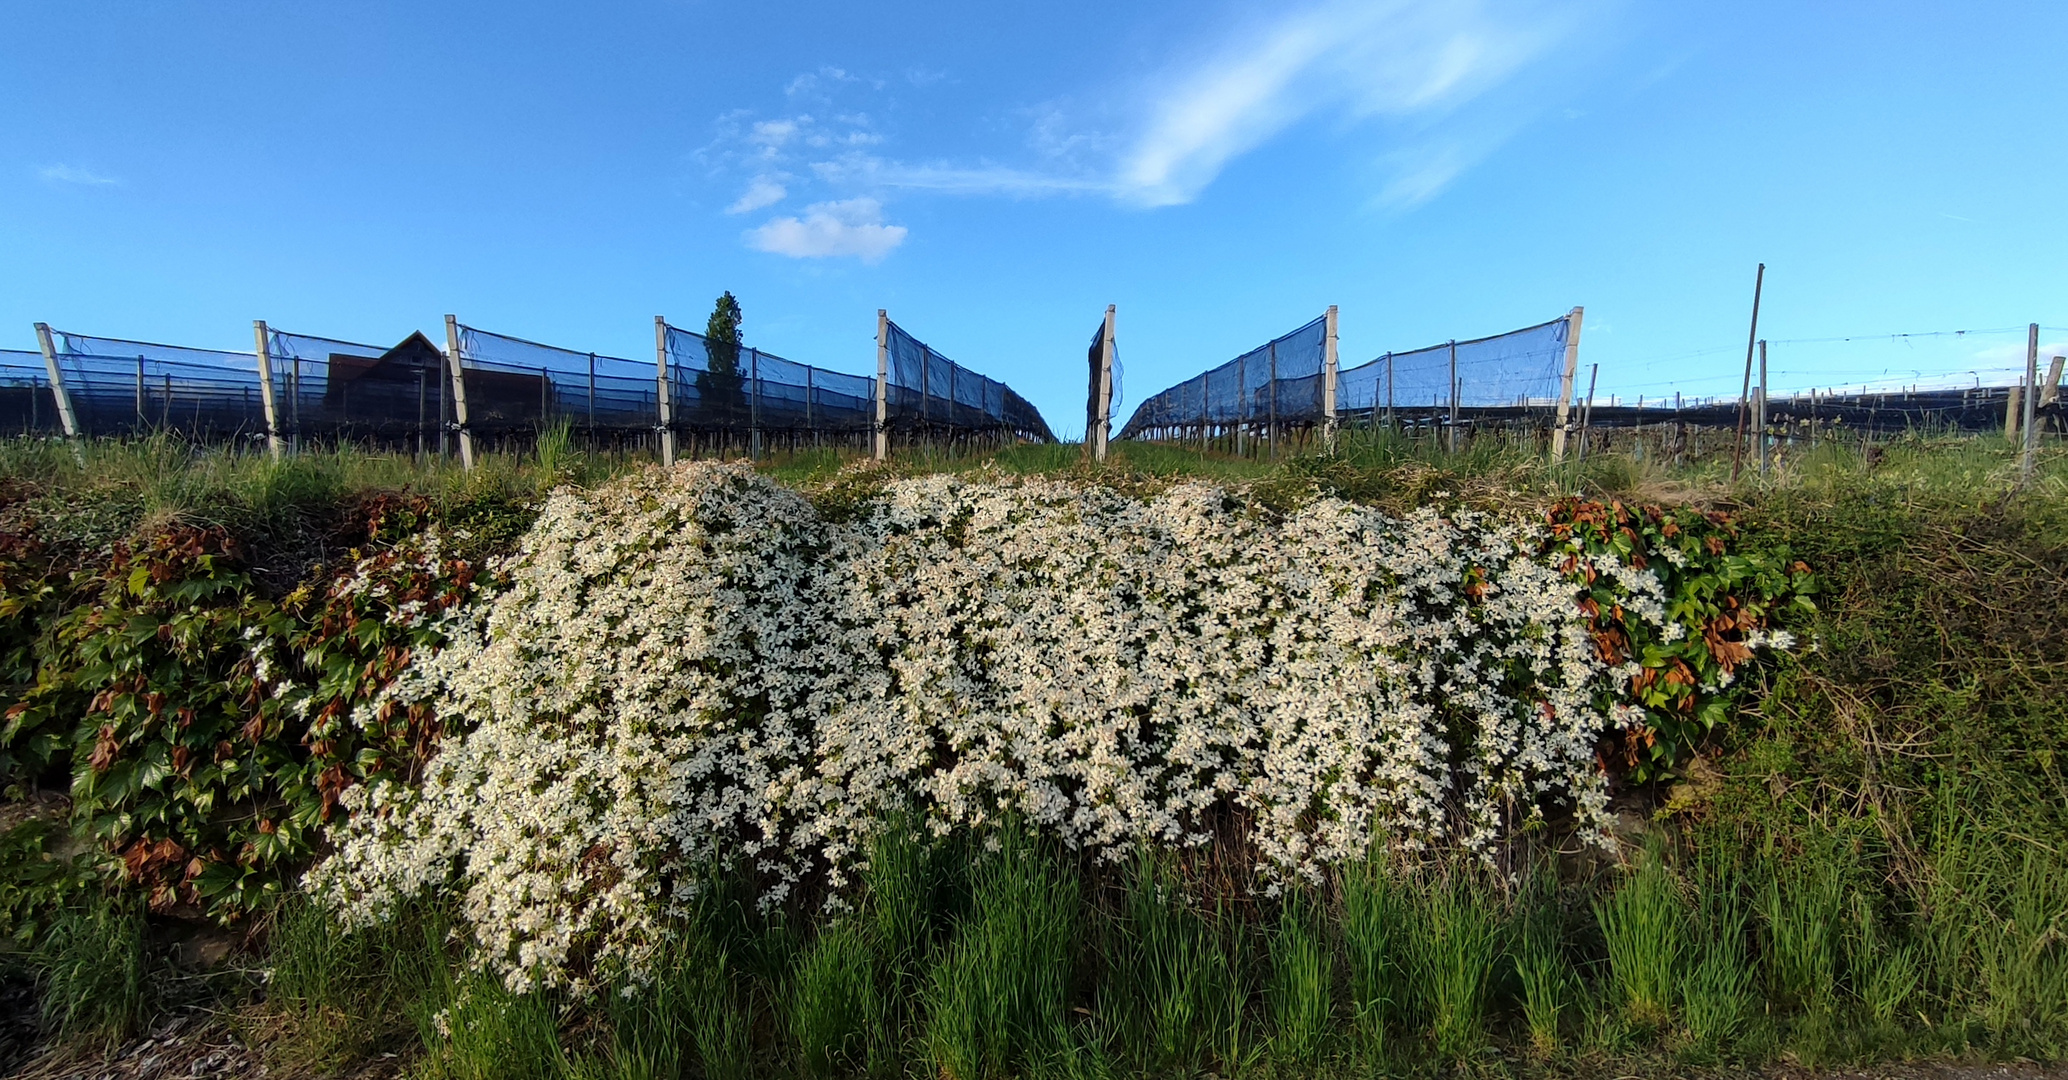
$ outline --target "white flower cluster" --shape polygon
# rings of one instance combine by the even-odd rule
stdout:
[[[1613,718],[1596,706],[1630,673],[1599,661],[1572,582],[1550,564],[1534,524],[1425,510],[1401,519],[1332,499],[1274,518],[1215,488],[1184,484],[1150,500],[1058,481],[936,477],[891,482],[854,512],[829,521],[804,497],[742,468],[696,464],[634,475],[592,492],[556,492],[505,571],[509,582],[440,653],[417,660],[389,692],[439,708],[449,734],[418,788],[381,781],[351,793],[354,812],[310,884],[349,917],[370,919],[412,892],[454,883],[482,959],[518,985],[571,979],[579,957],[638,965],[708,860],[747,859],[769,883],[769,903],[811,876],[839,895],[881,821],[911,813],[943,832],[1013,816],[1065,843],[1111,859],[1139,844],[1197,845],[1234,826],[1276,875],[1308,875],[1381,844],[1493,843],[1506,825],[1556,802],[1598,827],[1607,799],[1594,748]],[[1659,624],[1665,608],[1656,578],[1606,560],[1640,617]]]

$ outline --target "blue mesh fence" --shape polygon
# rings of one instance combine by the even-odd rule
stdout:
[[[395,346],[381,346],[286,332],[268,327],[268,349],[282,434],[323,438],[366,438],[392,440],[437,430],[444,397],[441,360],[435,346],[418,334]]]
[[[459,349],[465,380],[470,431],[489,435],[534,431],[542,424],[561,421],[598,431],[653,432],[659,425],[657,368],[654,363],[552,346],[461,325],[459,329]]]
[[[56,359],[83,434],[113,434],[165,430],[208,441],[265,434],[265,422],[255,354],[182,347],[53,331]]]
[[[1037,441],[1054,441],[1054,435],[1036,408],[1004,384],[957,365],[892,322],[887,323],[888,378],[887,405],[890,426],[895,430],[925,433],[934,430],[1002,431]]]
[[[1563,317],[1542,324],[1486,338],[1446,343],[1402,353],[1389,353],[1363,365],[1338,372],[1337,413],[1343,418],[1382,417],[1388,411],[1450,409],[1454,397],[1459,408],[1555,408],[1561,382],[1569,321]]]
[[[874,380],[799,363],[747,346],[715,352],[705,336],[670,326],[665,339],[673,385],[672,398],[677,427],[725,431],[863,433],[871,430],[874,417]]]
[[[0,350],[0,434],[61,434],[62,429],[42,354],[34,351]]]
[[[1154,429],[1235,424],[1312,424],[1322,419],[1326,323],[1325,315],[1201,374],[1143,400],[1117,437],[1138,439]]]

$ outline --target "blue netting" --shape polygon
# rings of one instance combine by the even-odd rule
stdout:
[[[1452,358],[1455,351],[1456,396],[1459,407],[1555,408],[1560,387],[1569,322],[1564,318],[1496,336],[1388,354],[1365,364],[1339,372],[1337,394],[1338,416],[1353,417],[1403,410],[1448,409],[1452,402]]]
[[[179,432],[199,439],[265,433],[264,415],[255,354],[190,348],[53,331],[56,358],[83,434],[106,434],[161,429]]]
[[[1007,386],[954,363],[892,322],[887,325],[889,419],[893,427],[931,429],[1006,430],[1037,441],[1054,441],[1053,434],[1036,408]]]
[[[736,355],[721,355],[714,366],[713,350],[705,336],[670,326],[667,330],[667,350],[675,388],[674,399],[678,426],[734,430],[864,433],[872,428],[874,416],[874,379],[800,364],[752,347],[739,347]]]
[[[435,358],[435,349],[418,335],[395,347],[381,346],[284,332],[269,327],[267,348],[284,434],[397,436],[437,429],[443,397],[438,365],[421,356],[427,349]],[[401,365],[391,353],[409,353],[409,361]]]
[[[1129,439],[1154,428],[1208,424],[1251,423],[1281,424],[1317,422],[1322,416],[1322,381],[1326,358],[1326,320],[1325,316],[1143,401],[1118,436]]]
[[[42,354],[35,351],[0,350],[0,434],[55,434],[63,432]]]
[[[565,420],[577,426],[625,431],[652,431],[659,423],[657,369],[655,363],[567,349],[463,326],[459,327],[459,350],[465,377],[470,430],[490,433],[534,429],[541,424]]]

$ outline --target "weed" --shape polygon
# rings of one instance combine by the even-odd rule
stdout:
[[[824,1077],[866,1071],[872,1047],[881,1047],[886,1040],[881,1032],[884,1012],[878,989],[878,943],[871,923],[849,917],[826,928],[803,957],[791,990],[790,1019],[802,1066],[809,1076]]]
[[[933,1067],[948,1080],[968,1080],[1005,1074],[1060,1050],[1067,1043],[1064,1009],[1079,914],[1075,884],[1061,873],[1057,861],[1017,827],[1005,827],[997,834],[998,848],[972,868],[973,909],[934,968],[925,995],[927,1018],[924,1046]]]
[[[158,1004],[147,953],[145,923],[141,914],[100,898],[64,911],[50,923],[33,955],[45,1026],[59,1037],[110,1045],[140,1030]]]
[[[1595,905],[1595,914],[1607,946],[1610,974],[1629,1011],[1632,1023],[1641,1028],[1661,1029],[1673,1020],[1681,967],[1686,949],[1687,914],[1661,846],[1654,842],[1620,887]]]
[[[1338,877],[1342,902],[1341,931],[1346,955],[1352,1020],[1362,1051],[1373,1059],[1385,1052],[1387,1026],[1398,1022],[1404,1002],[1400,989],[1403,979],[1403,923],[1408,917],[1407,898],[1392,878],[1381,854],[1375,851],[1367,860],[1347,866]]]
[[[1272,1049],[1280,1060],[1299,1066],[1310,1066],[1320,1058],[1331,1030],[1333,970],[1330,952],[1321,934],[1314,902],[1302,889],[1289,890],[1280,906],[1280,917],[1270,939],[1271,974],[1266,995],[1274,1030]]]
[[[1484,1045],[1487,999],[1497,953],[1499,920],[1491,892],[1474,872],[1461,866],[1429,877],[1415,889],[1412,918],[1408,921],[1404,952],[1410,959],[1411,982],[1419,996],[1419,1008],[1438,1056],[1460,1061]]]

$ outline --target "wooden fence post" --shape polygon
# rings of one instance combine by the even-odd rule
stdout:
[[[1552,460],[1554,464],[1561,463],[1565,455],[1572,400],[1575,386],[1579,345],[1584,312],[1583,306],[1575,306],[1569,314],[1565,357],[1552,437]],[[1389,364],[1389,399],[1391,375]]]
[[[463,470],[470,472],[474,466],[474,451],[471,434],[458,327],[456,316],[449,314],[445,318],[448,344],[447,355],[452,393],[453,416],[457,432]]]
[[[1329,305],[1325,314],[1324,351],[1324,376],[1322,392],[1323,431],[1325,452],[1333,454],[1336,446],[1338,378],[1339,365],[1338,352],[1338,305]]]
[[[64,433],[68,439],[77,440],[80,436],[76,415],[57,360],[51,331],[47,324],[38,321],[34,326],[45,362],[59,416]]]
[[[675,463],[676,445],[672,404],[672,392],[667,343],[667,324],[664,316],[656,315],[654,321],[656,340],[656,390],[657,423],[662,464],[669,467]]]
[[[877,462],[887,461],[888,443],[887,381],[888,377],[888,322],[886,309],[879,309],[876,340],[878,359],[875,389],[875,415],[873,457]]]
[[[1110,435],[1110,417],[1112,402],[1113,368],[1116,348],[1115,338],[1117,313],[1116,305],[1109,304],[1105,312],[1102,335],[1101,360],[1095,428],[1094,461],[1102,463],[1106,460]]]
[[[279,430],[277,405],[274,390],[268,326],[263,320],[255,320],[254,325],[255,343],[263,413],[266,425],[269,454],[274,461],[279,461],[283,453],[282,439]]]

